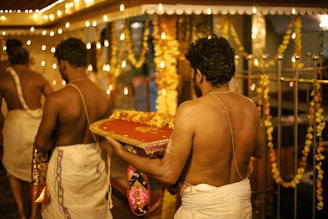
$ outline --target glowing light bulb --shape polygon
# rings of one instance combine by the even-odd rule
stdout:
[[[87,69],[89,72],[93,71],[93,68],[91,64],[89,64],[87,68]]]
[[[163,4],[161,2],[158,6],[158,11],[163,11]]]
[[[160,68],[165,68],[165,61],[163,59],[160,64]]]
[[[124,68],[126,67],[126,60],[123,60],[121,64],[121,67]]]
[[[125,96],[128,95],[129,92],[128,87],[124,87],[124,89],[123,93]]]
[[[120,6],[120,10],[122,13],[125,9],[125,7],[123,3],[121,3]]]
[[[108,40],[104,40],[104,45],[105,47],[109,47],[109,41]]]
[[[122,42],[125,38],[125,35],[126,34],[122,33],[120,35],[120,39]]]
[[[166,39],[166,36],[165,32],[162,32],[161,35],[161,39],[164,40]]]

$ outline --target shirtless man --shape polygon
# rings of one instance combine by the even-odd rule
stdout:
[[[49,190],[50,200],[49,202],[42,204],[41,212],[44,219],[51,218],[95,218],[108,219],[112,217],[108,204],[106,196],[108,189],[108,183],[106,172],[105,164],[101,156],[101,150],[96,139],[89,130],[89,124],[95,121],[108,118],[112,111],[112,106],[110,100],[105,91],[100,88],[95,83],[88,79],[86,72],[87,62],[87,51],[86,46],[81,40],[74,38],[69,38],[58,45],[56,49],[55,56],[57,59],[60,73],[62,77],[68,84],[63,88],[51,94],[45,101],[42,120],[35,141],[35,145],[38,150],[42,152],[47,152],[52,149],[47,172],[47,185]]]
[[[173,131],[163,158],[159,159],[152,159],[135,155],[126,151],[120,143],[109,137],[105,137],[118,155],[138,169],[167,184],[171,185],[178,181],[180,182],[181,207],[176,211],[175,219],[186,218],[220,218],[251,219],[252,215],[250,182],[248,178],[248,167],[251,156],[261,158],[265,142],[258,112],[255,104],[247,97],[230,91],[228,84],[235,72],[234,51],[230,46],[226,39],[212,35],[207,38],[201,38],[191,45],[185,56],[194,70],[193,80],[195,93],[199,98],[182,103],[178,108],[175,118]]]
[[[23,43],[19,40],[15,38],[11,38],[13,39],[8,39],[6,42],[6,52],[9,57],[10,52],[9,52],[13,47],[22,46],[23,46]],[[7,59],[5,60],[1,60],[0,63],[0,74],[4,74],[5,73],[7,68],[9,65],[9,60]],[[2,132],[0,132],[0,145],[1,155],[3,152],[3,139]],[[1,127],[2,129],[4,120],[0,118],[0,129]],[[1,111],[3,109],[1,108],[0,108]]]
[[[34,138],[41,120],[42,95],[47,97],[53,90],[47,80],[40,74],[31,70],[28,65],[29,61],[29,54],[27,50],[21,46],[11,47],[9,52],[8,50],[10,67],[0,74],[0,107],[1,109],[2,99],[6,101],[7,109],[6,118],[1,111],[0,116],[1,131],[4,139],[4,152],[2,162],[7,172],[9,183],[15,199],[20,218],[26,218],[27,216],[24,210],[22,192],[22,187],[24,182],[28,182],[29,186],[31,182],[32,158],[32,154]],[[17,92],[21,89],[22,95]]]

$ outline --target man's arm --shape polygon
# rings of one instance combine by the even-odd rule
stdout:
[[[38,130],[35,140],[35,147],[42,152],[45,152],[51,149],[54,145],[54,141],[53,137],[56,129],[56,124],[59,112],[60,104],[57,99],[59,99],[55,96],[50,95],[45,101],[43,108],[43,113],[41,123]]]
[[[188,107],[180,107],[177,112],[175,116],[174,128],[165,152],[163,158],[150,159],[150,158],[139,156],[126,151],[122,145],[122,144],[108,136],[106,138],[107,142],[111,145],[116,154],[121,158],[126,161],[139,170],[146,173],[150,175],[156,179],[166,184],[172,185],[177,181],[183,169],[191,151],[192,144],[192,140],[193,132],[189,120],[184,118],[192,118],[188,109]]]

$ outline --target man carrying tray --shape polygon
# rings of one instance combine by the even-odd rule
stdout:
[[[139,170],[168,185],[174,185],[178,180],[181,199],[181,206],[175,214],[175,219],[186,218],[221,218],[252,219],[251,192],[248,167],[251,156],[259,158],[263,155],[263,148],[265,144],[263,131],[261,127],[259,115],[256,105],[247,97],[230,91],[228,84],[235,72],[234,51],[230,46],[226,39],[212,35],[207,38],[202,38],[191,44],[185,56],[194,70],[193,80],[195,93],[199,98],[182,103],[178,108],[174,121],[174,127],[163,158],[151,159],[126,152],[121,143],[108,136],[105,137],[118,156],[125,160]]]

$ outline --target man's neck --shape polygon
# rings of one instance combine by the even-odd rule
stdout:
[[[201,93],[204,95],[205,95],[209,93],[225,93],[230,92],[230,90],[228,84],[223,84],[225,85],[217,86],[212,86],[206,89],[203,89],[205,90]]]

